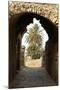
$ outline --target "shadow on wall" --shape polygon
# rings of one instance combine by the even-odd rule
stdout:
[[[20,41],[21,43],[22,37],[26,31],[26,26],[31,23],[33,22],[33,18],[37,18],[35,19],[39,20],[39,18],[42,25],[48,34],[49,38],[49,40],[46,45],[46,49],[45,54],[46,52],[45,57],[47,57],[43,59],[45,59],[46,67],[47,70],[53,79],[58,83],[58,56],[57,58],[58,50],[58,27],[54,24],[48,19],[44,17],[34,13],[29,12],[31,13],[25,12],[27,13],[21,13],[10,17],[9,20],[9,86],[14,79],[15,78],[17,69],[16,68],[17,61],[16,56],[16,44],[18,35],[20,34],[21,35],[20,39],[21,37]],[[54,69],[53,67],[54,65]],[[21,48],[20,49],[21,51]]]

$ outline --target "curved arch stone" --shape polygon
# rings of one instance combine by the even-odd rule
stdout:
[[[9,2],[9,13],[10,17],[12,15],[18,14],[22,12],[31,12],[42,15],[42,16],[46,17],[51,20],[51,21],[57,25],[58,25],[58,11],[59,5],[57,4],[47,4],[37,3],[33,3],[21,2],[17,2],[13,1],[15,2]]]

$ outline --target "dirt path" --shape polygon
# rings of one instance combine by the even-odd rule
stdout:
[[[31,59],[31,57],[29,58],[28,56],[24,62],[25,66],[28,67],[33,68],[38,67],[42,67],[42,63],[43,57],[42,57],[39,59]]]

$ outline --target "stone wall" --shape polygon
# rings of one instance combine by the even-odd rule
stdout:
[[[48,41],[46,45],[46,68],[48,72],[56,83],[57,85],[58,83],[58,43],[56,42]]]
[[[49,19],[54,23],[57,25],[58,25],[58,10],[59,12],[58,8],[59,8],[58,4],[48,4],[34,3],[20,2],[15,1],[17,2],[13,1],[11,2],[9,2],[9,14],[10,16],[13,15],[23,12],[33,12],[48,18]]]
[[[14,20],[12,19],[10,20],[9,21],[9,85],[11,83],[14,78],[16,74],[16,46],[15,48],[16,44],[16,39],[14,25]],[[13,29],[13,33],[12,31]]]
[[[20,61],[21,65],[20,63],[21,67],[24,66],[24,56],[25,50],[25,46],[21,46],[21,60]]]
[[[16,47],[16,56],[17,64],[16,65],[17,71],[20,70],[20,65],[21,55],[21,51],[20,53],[21,49],[21,34],[19,33],[18,37],[17,35]]]

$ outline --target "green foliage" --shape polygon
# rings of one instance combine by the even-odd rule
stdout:
[[[42,54],[42,50],[39,45],[38,47],[36,44],[31,44],[33,45],[29,45],[27,49],[28,52],[28,56],[31,56],[33,60],[34,59],[39,59],[41,56]]]

